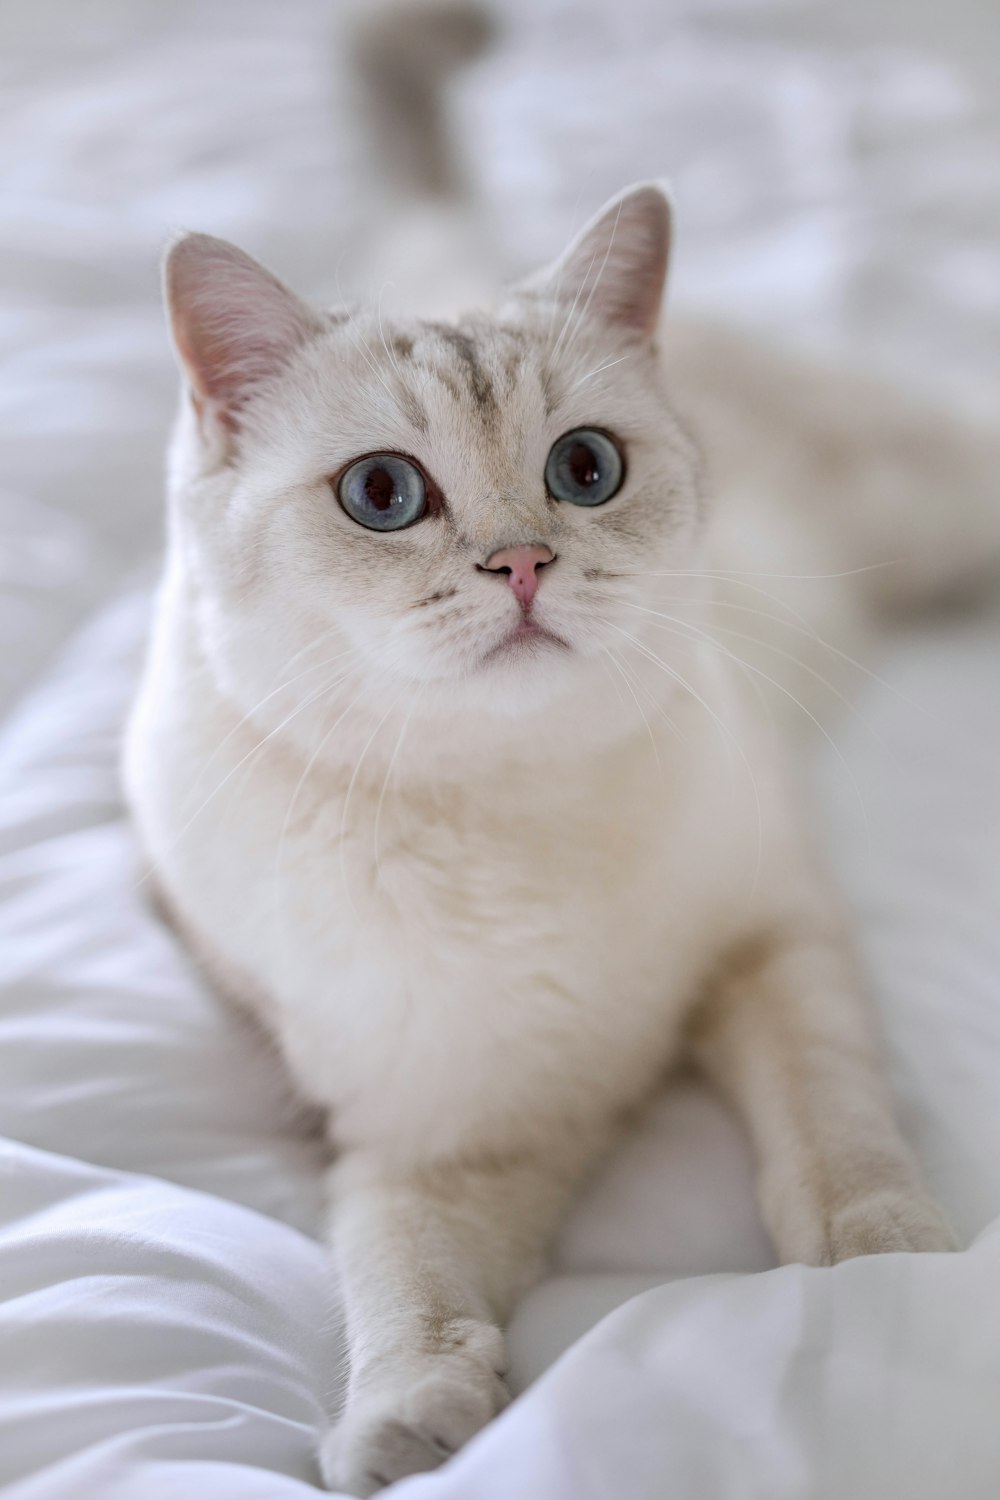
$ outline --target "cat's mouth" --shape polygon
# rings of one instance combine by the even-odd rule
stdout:
[[[561,650],[571,650],[569,643],[529,617],[523,619],[506,635],[486,652],[482,659],[483,665],[499,661],[510,661],[554,647]]]

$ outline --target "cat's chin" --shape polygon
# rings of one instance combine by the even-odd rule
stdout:
[[[564,653],[571,649],[568,642],[551,630],[530,620],[524,620],[514,627],[498,642],[484,653],[481,664],[485,668],[515,666],[542,654],[548,655],[553,651]]]
[[[441,686],[436,704],[444,713],[495,721],[535,721],[540,729],[558,719],[577,698],[592,702],[594,664],[561,639],[539,633],[537,638],[533,635],[505,641],[492,648],[456,682]]]

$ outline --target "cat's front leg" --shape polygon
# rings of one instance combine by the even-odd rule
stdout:
[[[378,1156],[350,1153],[331,1170],[330,1238],[346,1317],[350,1371],[344,1410],[321,1447],[322,1474],[330,1487],[363,1497],[410,1473],[434,1468],[485,1425],[507,1402],[503,1324],[514,1298],[538,1275],[542,1254],[586,1156],[577,1143],[540,1142],[533,1152],[500,1152],[418,1169],[395,1168]]]
[[[939,1209],[921,1186],[915,1163],[897,1128],[868,1005],[848,948],[833,922],[785,923],[747,938],[727,954],[692,1032],[696,1053],[746,1120],[757,1158],[762,1212],[781,1259],[823,1265],[866,1254],[900,1251],[939,1251],[955,1248],[951,1233]]]

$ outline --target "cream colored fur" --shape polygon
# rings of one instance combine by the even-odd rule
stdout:
[[[796,695],[842,661],[809,635],[814,624],[843,644],[879,602],[915,600],[960,582],[997,541],[984,506],[989,444],[938,418],[935,464],[969,511],[946,558],[935,540],[939,482],[921,459],[924,413],[867,387],[857,425],[858,386],[706,329],[656,333],[668,225],[663,194],[648,185],[628,192],[592,222],[557,265],[455,327],[386,321],[361,306],[328,319],[311,311],[231,247],[193,235],[173,250],[167,285],[187,386],[170,459],[170,547],[147,666],[126,741],[125,779],[140,838],[175,922],[215,976],[271,1029],[304,1096],[326,1110],[331,1145],[329,1246],[347,1317],[352,1366],[345,1408],[322,1448],[328,1482],[358,1494],[441,1461],[504,1404],[502,1324],[534,1275],[566,1201],[658,1079],[690,1047],[743,1113],[758,1156],[762,1208],[781,1257],[825,1265],[862,1252],[947,1249],[951,1241],[893,1121],[865,989],[809,833],[786,726],[763,711],[755,686]],[[330,478],[359,453],[399,450],[416,458],[441,489],[445,510],[397,533],[366,532],[339,507]],[[622,493],[593,511],[552,501],[541,478],[550,444],[581,424],[618,434],[629,466]],[[539,584],[536,615],[569,646],[503,647],[520,609],[504,581],[477,568],[497,547],[543,542],[558,556]],[[700,434],[716,493],[707,494],[701,459],[674,402]]]

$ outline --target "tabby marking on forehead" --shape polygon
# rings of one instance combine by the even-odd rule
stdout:
[[[485,362],[475,340],[469,332],[451,325],[440,323],[426,324],[429,330],[452,351],[465,378],[467,390],[475,406],[480,413],[486,426],[495,427],[499,414],[498,398],[491,379],[485,368]]]

